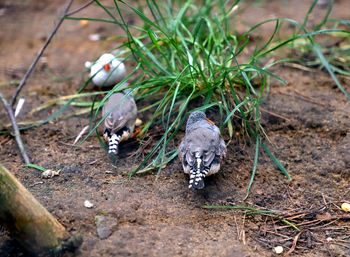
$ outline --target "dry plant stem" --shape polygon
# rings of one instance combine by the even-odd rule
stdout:
[[[289,122],[293,121],[292,120],[280,114],[276,113],[272,111],[266,110],[265,108],[261,107],[260,108],[261,111],[266,113],[272,116],[285,120]]]
[[[71,7],[73,0],[69,0],[67,3],[62,16],[47,39],[45,43],[33,61],[29,68],[20,82],[13,96],[11,101],[11,105],[12,107],[15,105],[17,97],[23,88],[25,86],[28,79],[32,73],[36,65],[40,58],[43,54],[47,47],[50,43],[52,39],[57,32],[64,20],[64,19],[68,12],[70,7]]]
[[[0,99],[2,102],[10,120],[12,125],[14,135],[19,149],[23,159],[26,165],[30,163],[30,160],[26,152],[23,142],[21,138],[20,132],[18,127],[16,121],[12,107],[7,101],[2,94],[1,92],[0,94]]]
[[[82,6],[66,14],[66,16],[71,16],[81,11],[92,4],[93,2],[94,4],[95,0],[92,0],[88,2]]]
[[[74,0],[69,0],[67,3],[62,16],[47,39],[45,43],[33,61],[29,68],[20,82],[9,104],[0,92],[0,97],[6,111],[8,115],[12,125],[15,138],[25,164],[29,164],[30,162],[29,158],[25,150],[23,142],[21,138],[19,130],[14,114],[13,107],[19,94],[25,85],[28,79],[34,70],[37,63],[49,44],[63,22],[65,17],[69,10]]]
[[[300,232],[294,237],[293,242],[291,248],[289,250],[284,256],[289,256],[295,249],[299,238],[302,232]]]

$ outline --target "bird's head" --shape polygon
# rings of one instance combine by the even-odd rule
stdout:
[[[103,54],[98,60],[96,63],[99,67],[101,71],[102,70],[108,73],[109,72],[110,72],[116,58],[111,54],[107,53],[108,54]]]
[[[204,112],[200,111],[194,111],[196,112],[192,112],[189,117],[188,121],[196,122],[197,121],[201,120],[206,119],[206,114]]]
[[[86,67],[90,67],[90,76],[95,84],[99,86],[110,86],[115,84],[124,78],[126,74],[126,71],[124,63],[117,59],[113,54],[105,53],[94,63],[90,65],[86,63]]]
[[[187,131],[191,130],[192,125],[197,122],[200,121],[205,120],[206,118],[206,114],[204,112],[200,111],[194,111],[196,112],[192,112],[189,117],[186,125],[186,129]]]

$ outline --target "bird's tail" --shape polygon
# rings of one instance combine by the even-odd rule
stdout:
[[[192,189],[203,189],[204,187],[204,177],[202,173],[200,173],[200,171],[192,169],[191,168],[190,173],[189,188]]]
[[[202,161],[201,157],[199,153],[196,153],[195,158],[196,156],[196,162],[194,167],[191,167],[190,171],[190,175],[189,188],[196,189],[203,189],[205,185],[204,182],[204,178],[207,174],[208,172],[206,168],[202,165]]]
[[[109,139],[109,146],[108,153],[111,154],[115,154],[115,156],[118,152],[119,144],[121,138],[122,137],[116,134],[112,134],[110,138]]]

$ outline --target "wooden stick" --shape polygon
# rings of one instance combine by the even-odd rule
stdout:
[[[65,229],[33,196],[7,169],[0,165],[0,224],[6,227],[12,237],[18,241],[23,247],[31,253],[38,254],[61,249],[65,239],[69,236]]]

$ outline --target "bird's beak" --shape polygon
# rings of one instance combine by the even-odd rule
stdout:
[[[110,68],[110,64],[105,64],[104,66],[103,64],[103,69],[107,72],[109,72],[111,67]]]
[[[207,118],[206,117],[206,122],[207,120],[210,124],[215,125],[215,123],[211,120]]]

